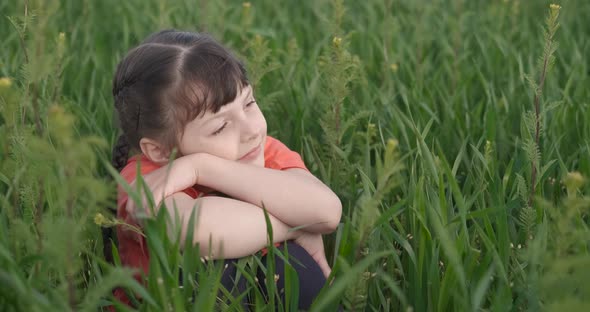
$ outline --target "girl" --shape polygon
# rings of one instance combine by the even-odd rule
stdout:
[[[201,252],[215,259],[234,259],[258,253],[267,243],[266,225],[262,207],[267,209],[273,229],[275,243],[286,242],[300,281],[300,309],[307,309],[331,272],[325,257],[321,235],[335,230],[341,217],[341,203],[337,196],[307,170],[300,156],[275,139],[267,135],[266,121],[257,104],[244,67],[229,51],[207,35],[167,30],[152,35],[137,47],[131,50],[118,66],[113,83],[113,94],[122,132],[113,152],[113,164],[128,183],[132,184],[140,173],[155,197],[156,206],[163,202],[172,210],[174,206],[181,220],[179,226],[183,240],[193,208],[199,206],[193,242],[199,244]],[[144,238],[133,231],[118,228],[119,253],[123,264],[148,271],[149,256]],[[119,187],[117,217],[137,226],[136,213],[146,209],[138,208]],[[281,261],[277,259],[278,289],[284,288]],[[231,268],[222,279],[224,286],[231,290]],[[179,155],[168,168],[169,158],[174,148]],[[117,298],[128,302],[122,292],[116,291]],[[140,154],[128,159],[129,151]],[[302,225],[304,230],[288,230]],[[136,172],[138,161],[142,172]]]

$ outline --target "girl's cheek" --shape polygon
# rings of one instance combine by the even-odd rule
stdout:
[[[266,134],[267,126],[266,120],[264,116],[260,110],[259,112],[259,121],[260,127],[263,131],[265,135]]]
[[[239,149],[240,145],[239,135],[235,131],[231,131],[231,133],[229,133],[225,136],[219,137],[215,144],[215,148],[212,148],[212,150],[215,150],[215,156],[230,160],[236,160],[239,156],[240,151]]]

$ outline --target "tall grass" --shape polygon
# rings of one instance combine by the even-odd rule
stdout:
[[[590,15],[590,3],[584,0],[564,0],[560,9],[545,1],[392,1],[259,1],[248,3],[233,1],[157,1],[153,0],[55,1],[0,1],[3,18],[0,24],[0,132],[0,307],[6,311],[93,310],[111,303],[110,289],[119,285],[138,296],[137,310],[241,310],[241,298],[227,292],[217,299],[221,266],[201,261],[196,247],[179,252],[179,243],[167,237],[165,214],[146,224],[151,258],[150,273],[143,285],[133,280],[131,271],[103,261],[99,226],[94,221],[97,212],[107,217],[96,221],[110,223],[105,207],[114,206],[116,175],[108,165],[110,147],[117,136],[110,90],[114,68],[125,52],[153,31],[169,27],[209,32],[236,51],[246,61],[257,96],[268,122],[269,132],[302,154],[309,168],[341,197],[344,207],[342,223],[337,232],[325,238],[328,261],[334,266],[332,283],[314,303],[314,311],[335,310],[338,306],[354,311],[587,310],[590,306],[588,231],[590,152],[590,25],[584,19]],[[248,291],[258,310],[293,309],[297,279],[289,275],[287,303],[276,303],[253,287]],[[252,256],[240,262],[240,274],[253,286],[260,259]],[[276,294],[270,273],[266,285]]]

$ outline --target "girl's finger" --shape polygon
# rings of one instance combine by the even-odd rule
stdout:
[[[321,253],[322,254],[318,254],[315,256],[314,257],[318,265],[322,271],[325,277],[328,278],[329,274],[331,273],[331,269],[329,265],[325,256],[325,254]]]
[[[130,198],[129,200],[128,198],[125,209],[128,215],[133,215],[134,213],[134,207]]]
[[[324,260],[320,265],[320,267],[322,270],[326,279],[328,278],[331,272],[331,269],[328,263]]]
[[[328,279],[328,277],[329,277],[331,273],[331,269],[329,267],[324,270],[323,271],[325,278]]]

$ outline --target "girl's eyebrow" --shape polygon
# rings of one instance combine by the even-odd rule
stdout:
[[[248,89],[248,92],[246,96],[245,97],[246,99],[250,97],[252,94],[252,89],[250,86]]]
[[[211,121],[218,119],[222,117],[230,112],[230,110],[224,110],[226,111],[221,111],[213,114],[213,116],[204,121],[204,124],[206,124],[210,122]],[[249,87],[247,93],[245,93],[245,96],[241,99],[248,99],[252,94],[252,89],[253,88]],[[236,100],[238,99],[236,96]]]

